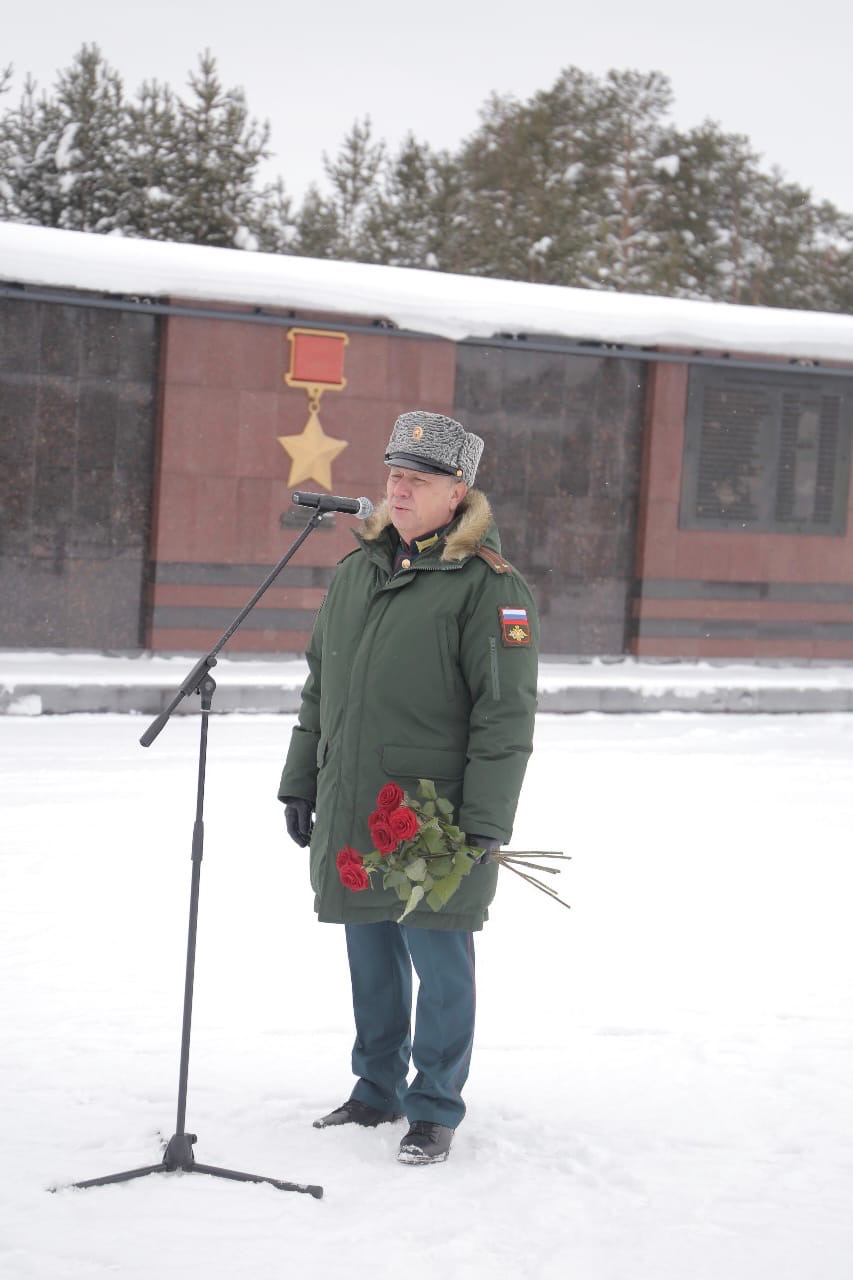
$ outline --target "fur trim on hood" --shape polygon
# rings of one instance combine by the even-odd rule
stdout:
[[[493,520],[490,504],[484,494],[472,488],[459,505],[460,520],[446,539],[441,558],[445,561],[460,561],[473,554],[482,546]],[[389,504],[385,499],[362,525],[361,534],[366,541],[375,541],[391,523]]]

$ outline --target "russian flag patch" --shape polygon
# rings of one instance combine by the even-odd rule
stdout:
[[[505,646],[512,647],[527,646],[531,644],[531,632],[527,609],[523,607],[499,606],[498,610],[502,641]]]

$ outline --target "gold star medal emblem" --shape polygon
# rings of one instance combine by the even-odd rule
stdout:
[[[347,385],[343,373],[344,352],[349,340],[345,333],[315,329],[293,328],[287,334],[291,347],[290,368],[283,378],[288,386],[303,388],[308,392],[309,418],[301,434],[276,437],[291,459],[288,487],[292,488],[310,479],[331,492],[332,486],[332,463],[348,445],[347,441],[334,438],[325,433],[319,419],[320,398],[326,390],[341,391]]]
[[[331,437],[324,432],[316,410],[312,408],[308,421],[301,434],[278,437],[279,442],[292,460],[287,483],[290,488],[312,479],[328,490],[332,490],[332,462],[347,447],[348,442]]]

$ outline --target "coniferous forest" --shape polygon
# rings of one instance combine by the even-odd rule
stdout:
[[[252,117],[243,89],[222,86],[213,55],[203,52],[182,93],[152,80],[129,94],[96,45],[84,45],[47,91],[26,80],[18,103],[12,99],[12,67],[0,73],[0,218],[49,227],[582,287],[833,312],[853,312],[853,216],[818,198],[775,169],[766,170],[744,135],[726,133],[710,120],[684,132],[671,123],[672,92],[666,75],[622,69],[598,77],[571,66],[527,101],[495,94],[482,105],[478,127],[453,151],[437,150],[410,134],[395,151],[373,135],[369,118],[355,119],[335,156],[323,156],[324,178],[297,205],[287,192],[286,173],[270,184],[260,178],[270,154],[268,125]]]

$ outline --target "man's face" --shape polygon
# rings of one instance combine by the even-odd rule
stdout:
[[[447,476],[393,466],[389,470],[386,487],[391,519],[403,539],[408,542],[450,522],[454,516],[458,505],[467,491],[464,483]]]

